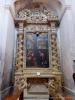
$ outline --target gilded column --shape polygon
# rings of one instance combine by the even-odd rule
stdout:
[[[22,70],[23,68],[23,63],[24,61],[23,56],[24,42],[24,36],[23,27],[23,23],[19,23],[19,28],[17,36],[17,46],[16,59],[16,70]]]
[[[24,74],[23,74],[23,68],[24,68],[24,28],[23,28],[23,23],[19,23],[19,30],[18,30],[18,34],[17,34],[16,71],[15,71],[15,82],[14,85],[16,89],[16,91],[14,91],[15,92],[15,94],[17,94],[20,95],[23,91],[26,88],[27,89],[27,81],[26,78],[24,77]],[[16,92],[17,91],[17,92]]]
[[[57,36],[56,32],[55,23],[51,23],[51,64],[53,69],[57,69],[58,70],[60,65],[59,64],[59,58],[58,53],[57,40]]]
[[[51,70],[52,74],[51,72],[52,76],[52,80],[51,78],[49,81],[48,87],[49,85],[48,89],[49,87],[49,93],[53,98],[53,100],[59,100],[60,100],[59,97],[56,99],[56,98],[60,92],[61,88],[61,73],[59,69],[60,64],[59,63],[59,59],[58,50],[57,41],[57,37],[55,25],[55,21],[54,24],[52,21],[51,26],[51,31],[50,38],[51,52]]]

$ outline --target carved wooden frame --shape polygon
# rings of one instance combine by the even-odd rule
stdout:
[[[26,26],[24,29],[24,68],[23,66],[24,70],[26,68],[27,70],[26,63],[26,46],[25,48],[26,42],[26,34],[27,32],[34,32],[38,31],[39,32],[43,32],[48,33],[48,41],[49,49],[48,47],[49,53],[49,67],[45,69],[50,69],[50,58],[51,60],[50,51],[51,51],[50,44],[50,40],[49,42],[50,38],[50,27],[49,29],[48,25],[43,25],[45,26],[41,25],[40,26],[40,27],[44,26],[42,27],[47,26],[48,28],[44,30],[40,30],[39,27],[37,31],[35,28],[35,26],[33,30],[33,31],[32,30],[28,30],[28,28]],[[29,69],[33,69],[34,70],[39,69],[40,71],[40,68],[27,68]],[[43,67],[42,70],[44,69]],[[32,24],[32,26],[33,26],[33,25]],[[30,27],[30,26],[29,25],[29,27]]]
[[[59,57],[57,45],[57,37],[56,30],[56,26],[55,26],[58,21],[57,17],[56,20],[53,18],[52,19],[47,22],[49,23],[45,23],[45,25],[43,25],[43,23],[42,22],[41,26],[47,26],[48,27],[40,28],[42,27],[31,29],[31,31],[35,32],[33,31],[38,31],[43,32],[43,28],[45,33],[45,31],[48,32],[48,36],[49,48],[49,68],[27,68],[26,65],[26,47],[24,46],[23,57],[24,61],[23,62],[23,67],[21,69],[17,70],[15,70],[15,80],[16,86],[19,86],[17,87],[21,89],[19,90],[22,90],[21,86],[23,87],[23,91],[24,89],[26,93],[27,91],[27,78],[31,78],[35,77],[34,78],[36,77],[41,78],[45,77],[46,78],[50,78],[48,79],[52,78],[52,79],[56,78],[59,82],[59,87],[61,84],[61,73],[59,69],[60,69]],[[25,46],[26,44],[26,38],[25,40],[26,36],[25,33],[30,31],[27,29],[26,30],[27,26],[29,26],[29,23],[26,22],[26,20],[22,20],[22,18],[19,19],[16,19],[17,23],[19,23],[19,34],[22,33],[20,34],[24,34],[24,44]],[[54,84],[54,82],[50,84],[49,85],[49,89],[51,89],[53,84]],[[28,25],[24,27],[24,24],[26,25]],[[55,90],[56,90],[56,88],[52,89]],[[36,26],[38,23],[37,24],[34,23]],[[32,25],[34,24],[32,23],[31,23]],[[58,84],[57,82],[56,85]],[[59,88],[58,91],[59,93]],[[21,25],[20,23],[21,21]],[[51,68],[50,66],[51,64]],[[20,82],[21,81],[23,82]]]

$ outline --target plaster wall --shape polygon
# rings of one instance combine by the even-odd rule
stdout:
[[[74,31],[75,33],[73,21],[72,10],[71,6],[67,6],[67,8],[61,21],[59,31],[60,29],[60,40],[61,54],[61,58],[62,62],[61,63],[63,71],[65,83],[65,86],[71,90],[75,89],[74,88],[74,82],[72,77],[73,73],[73,52],[75,49],[72,47],[75,45],[74,42],[74,36],[75,38]]]
[[[67,8],[65,12],[61,21],[58,33],[59,38],[60,42],[59,40],[60,47],[61,57],[61,65],[63,70],[65,81],[65,83],[66,87],[72,90],[74,90],[74,84],[72,76],[73,72],[73,60],[75,60],[75,27],[74,29],[75,25],[75,0],[62,0],[63,2],[64,7],[66,7]],[[0,80],[4,79],[3,80],[4,83],[6,79],[6,84],[4,84],[5,88],[7,83],[8,85],[10,77],[10,72],[12,68],[13,55],[14,43],[15,31],[13,18],[8,7],[5,7],[5,4],[9,5],[11,2],[11,0],[0,0],[0,49],[1,47],[0,52]],[[54,9],[58,9],[57,13],[60,14],[61,14],[60,9],[59,11],[60,7],[54,6],[53,6]],[[55,4],[56,6],[56,1]],[[54,5],[54,3],[52,4]],[[0,82],[1,85],[1,81]]]
[[[1,40],[0,45],[0,49],[1,47],[0,54],[1,54],[0,63],[1,67],[0,65],[0,83],[1,87],[3,87],[5,89],[9,84],[10,79],[10,75],[12,68],[13,59],[14,47],[15,32],[14,21],[9,8],[8,6],[4,6],[6,5],[4,4],[1,5],[0,3],[0,39],[1,37],[0,42]],[[2,82],[4,84],[1,85]]]

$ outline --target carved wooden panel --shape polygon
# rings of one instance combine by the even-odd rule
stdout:
[[[51,20],[49,21],[53,20],[57,21],[58,20],[58,16],[55,15],[53,11],[49,11],[48,9],[43,9],[42,11],[40,10],[35,9],[33,10],[28,9],[24,9],[20,11],[19,11],[16,16],[16,18],[23,19],[27,21],[27,23],[35,23],[35,24],[39,23],[39,24],[43,23],[47,23],[48,20]]]
[[[27,78],[27,83],[34,84],[43,84],[48,83],[48,78]]]

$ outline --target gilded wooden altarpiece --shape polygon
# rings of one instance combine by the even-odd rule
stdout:
[[[19,11],[16,16],[15,20],[15,24],[17,28],[18,32],[17,37],[17,43],[16,56],[16,60],[15,77],[15,84],[20,90],[24,89],[27,96],[27,89],[29,85],[33,83],[33,82],[29,84],[28,82],[27,84],[27,79],[30,78],[46,78],[48,79],[48,83],[47,82],[43,81],[43,83],[47,83],[47,84],[46,84],[49,89],[49,94],[53,96],[55,95],[55,92],[50,93],[50,89],[55,90],[56,90],[58,94],[60,90],[59,88],[61,87],[61,79],[60,64],[60,60],[58,52],[57,39],[57,32],[58,22],[59,22],[58,18],[53,12],[48,10],[49,9],[45,9],[42,11],[36,9],[34,10],[24,9],[20,11]],[[49,51],[48,55],[49,59],[46,60],[49,60],[49,64],[47,64],[48,66],[46,68],[42,67],[36,67],[38,66],[32,67],[27,67],[26,60],[27,62],[27,59],[26,42],[28,32],[30,32],[30,33],[35,35],[35,33],[37,37],[38,36],[43,33],[43,34],[47,34],[48,36],[48,51]],[[55,83],[56,81],[56,85],[55,85],[52,83]],[[57,91],[57,86],[59,87]],[[28,64],[30,64],[29,61]],[[53,85],[54,85],[54,89],[53,86]],[[36,63],[35,65],[37,65]]]

